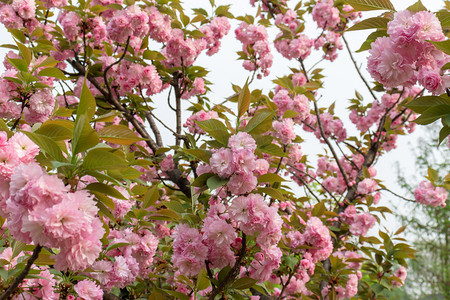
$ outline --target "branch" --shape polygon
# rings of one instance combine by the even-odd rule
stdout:
[[[409,199],[402,196],[386,188],[380,188],[382,189],[378,189],[378,191],[387,191],[397,197],[406,201],[410,202],[417,203],[415,200]]]
[[[146,118],[149,123],[150,127],[153,132],[155,136],[156,142],[159,147],[162,147],[163,145],[163,144],[160,132],[158,128],[155,123],[151,113],[147,112],[145,114]]]
[[[283,284],[282,282],[282,288],[280,294],[276,299],[279,300],[281,300],[283,296],[283,294],[286,288],[290,282],[294,274],[297,270],[300,264],[300,260],[293,269],[292,268],[290,273],[285,283]]]
[[[136,130],[143,138],[147,139],[146,142],[147,144],[152,150],[154,153],[159,148],[158,146],[149,135],[145,128],[134,116],[130,111],[121,104],[119,100],[115,98],[112,94],[99,83],[95,77],[91,75],[86,73],[83,66],[79,62],[75,60],[67,60],[71,65],[91,82],[102,94],[105,98],[107,102],[111,104],[116,109],[122,113],[126,120],[132,124]]]
[[[19,285],[25,278],[28,274],[34,261],[37,259],[42,248],[42,246],[38,245],[37,245],[33,251],[32,255],[27,261],[27,263],[24,269],[14,281],[10,287],[5,291],[3,295],[1,295],[0,300],[5,300],[10,298],[10,297],[15,291]]]
[[[340,203],[339,202],[331,192],[318,180],[313,176],[312,176],[306,172],[299,169],[290,164],[288,166],[299,172],[300,172],[309,177],[319,184],[320,184],[323,189],[338,203]]]
[[[320,131],[322,137],[328,146],[333,155],[346,184],[347,188],[351,189],[350,188],[349,179],[348,181],[347,175],[344,170],[335,151],[333,147],[326,136],[324,131],[320,117],[320,113],[317,106],[316,100],[313,100],[314,108],[317,119],[318,124]]]
[[[179,146],[180,144],[180,140],[179,135],[180,137],[182,129],[181,126],[182,121],[181,110],[181,97],[183,93],[180,89],[179,83],[180,75],[183,75],[179,72],[174,72],[173,75],[172,86],[174,87],[176,103],[176,145]]]
[[[222,292],[226,286],[227,285],[232,282],[239,273],[242,259],[244,258],[246,251],[246,236],[243,232],[242,237],[242,244],[241,249],[240,249],[238,258],[235,263],[231,270],[228,273],[224,279],[217,287],[217,288],[212,290],[212,291],[208,297],[209,300],[214,300],[216,296]]]
[[[343,34],[341,36],[346,46],[346,48],[355,67],[360,77],[366,86],[373,98],[373,99],[377,100],[377,98],[374,93],[372,89],[370,87],[368,83],[362,74],[359,68],[358,68],[356,60],[355,60],[348,44]]]
[[[120,63],[124,58],[126,54],[127,50],[130,40],[130,35],[127,39],[122,56],[116,61],[105,68],[104,73],[104,81],[108,91],[111,95],[111,91],[107,77],[107,74],[110,69],[115,65]]]
[[[318,202],[320,202],[320,200],[314,193],[310,188],[304,179],[299,176],[295,174],[291,173],[295,178],[302,182],[304,187],[309,191]]]

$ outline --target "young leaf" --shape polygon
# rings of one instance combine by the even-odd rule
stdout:
[[[68,79],[61,70],[57,68],[50,67],[48,68],[42,69],[38,74],[38,76],[43,76],[52,77],[63,80],[68,80]]]
[[[66,161],[65,160],[60,147],[50,138],[44,135],[43,135],[36,133],[24,131],[21,131],[26,135],[37,145],[46,153],[56,160],[62,162]]]
[[[130,145],[134,143],[145,139],[139,137],[131,130],[127,127],[123,125],[111,125],[106,127],[105,127],[98,131],[99,138],[105,141],[121,145]]]
[[[238,118],[240,118],[248,109],[250,105],[251,101],[251,94],[248,87],[248,79],[244,86],[239,95],[238,102]]]
[[[395,11],[395,9],[391,2],[388,0],[344,0],[344,2],[350,5],[357,11],[381,10],[386,10]]]
[[[109,185],[103,183],[97,182],[87,185],[85,189],[92,191],[100,192],[101,193],[119,199],[126,200],[126,198],[117,190],[113,187]]]
[[[370,18],[360,21],[362,22],[357,23],[353,26],[350,28],[346,30],[348,31],[352,31],[361,30],[372,29],[376,28],[377,29],[385,29],[387,28],[387,24],[390,20],[391,19],[380,17],[372,17],[374,18]]]
[[[75,122],[74,130],[72,140],[72,151],[73,155],[77,154],[90,148],[98,144],[99,140],[97,132],[90,126],[90,121],[93,117],[95,113],[96,108],[96,104],[95,99],[84,81],[82,88],[82,90],[80,98],[80,102],[77,109],[77,116]]]
[[[250,119],[244,130],[245,131],[250,134],[261,134],[266,132],[271,129],[272,125],[272,120],[273,112],[267,109],[260,109],[255,115],[252,119]]]
[[[427,41],[433,44],[437,49],[449,55],[450,55],[450,40],[447,40],[443,41]]]
[[[89,151],[85,157],[82,165],[84,169],[89,170],[101,170],[118,169],[126,167],[128,165],[127,162],[120,157],[112,153],[109,149],[100,148],[98,149],[93,149]]]
[[[414,12],[425,11],[427,11],[427,9],[422,3],[420,0],[418,0],[416,3],[408,7],[407,10]]]

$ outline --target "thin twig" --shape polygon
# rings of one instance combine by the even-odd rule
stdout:
[[[313,176],[312,176],[306,172],[299,169],[290,164],[288,164],[289,167],[309,177],[319,184],[320,184],[323,189],[337,202],[339,202],[337,198],[335,198],[335,197],[322,183]]]
[[[325,142],[328,146],[333,155],[346,184],[347,188],[350,188],[349,179],[348,181],[347,175],[345,172],[333,147],[326,136],[324,131],[320,117],[320,113],[317,106],[316,100],[313,100],[314,107],[315,113],[317,117],[317,121],[320,131],[321,135]]]
[[[302,178],[296,174],[291,173],[297,180],[301,181],[303,185],[312,195],[319,203],[320,201],[320,200],[314,193],[308,185],[306,181]]]
[[[412,202],[414,203],[418,203],[415,200],[409,199],[402,196],[386,188],[382,188],[377,190],[378,191],[387,191],[397,197],[406,201]]]
[[[350,49],[349,45],[343,34],[341,36],[346,46],[346,48],[354,65],[357,72],[364,83],[369,91],[373,98],[373,99],[377,100],[377,98],[373,91],[370,87],[368,83],[362,74],[352,53]]]

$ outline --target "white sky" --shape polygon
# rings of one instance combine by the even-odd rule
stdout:
[[[325,61],[316,66],[324,69],[324,76],[325,88],[320,91],[323,99],[318,103],[322,106],[326,106],[336,101],[336,112],[348,127],[353,127],[348,119],[348,112],[345,108],[349,105],[347,100],[354,97],[355,90],[359,91],[368,102],[371,98],[365,87],[356,72],[345,48],[339,54],[339,58],[333,63]],[[215,92],[209,96],[216,103],[221,102],[225,98],[233,94],[231,83],[242,86],[251,74],[241,67],[243,61],[238,61],[236,52],[241,50],[241,43],[235,40],[234,31],[237,23],[233,23],[231,31],[223,40],[220,52],[211,58],[203,54],[197,61],[197,65],[203,66],[212,72],[206,78],[214,84],[211,89]],[[399,161],[406,174],[414,174],[414,158],[410,149],[409,143],[414,143],[416,135],[421,135],[417,133],[412,136],[406,137],[399,137],[397,149],[390,152],[381,158],[376,167],[378,174],[377,178],[382,179],[386,185],[390,186],[395,190],[399,191],[396,184],[397,176],[393,162]],[[262,88],[265,93],[274,87],[270,80],[289,74],[289,67],[300,68],[294,61],[289,61],[278,54],[272,44],[272,53],[274,57],[274,63],[269,77],[262,80],[255,80],[250,89]],[[175,118],[172,111],[167,109],[166,94],[161,97],[154,98],[158,116],[174,128]],[[216,0],[216,5],[232,4],[231,12],[235,15],[239,15],[244,11],[248,14],[255,15],[256,9],[250,6],[248,0],[232,0],[226,1]],[[298,131],[307,142],[302,144],[303,154],[323,153],[323,146],[316,142],[316,138],[310,134],[304,134]],[[357,50],[371,31],[366,30],[346,33],[346,37],[352,50]],[[361,66],[361,70],[368,81],[372,81],[365,69],[367,52],[353,54]],[[201,7],[211,12],[209,0],[185,0],[188,7]],[[433,0],[422,0],[423,4],[431,11],[436,11],[444,6],[443,1]],[[412,0],[391,0],[397,10],[401,10],[417,2]],[[323,53],[315,52],[304,61],[307,69],[321,58]],[[11,43],[9,36],[4,27],[0,24],[0,44]],[[392,201],[402,201],[384,193],[385,205]],[[165,140],[172,143],[173,139],[168,131],[162,130]],[[307,29],[306,33],[311,37],[315,37],[321,32]],[[364,13],[363,18],[379,15],[380,11]],[[0,58],[2,62],[6,52],[5,48],[0,48]],[[315,28],[315,24],[308,23],[311,28]],[[276,32],[269,32],[273,38]],[[417,131],[424,131],[419,125]],[[3,71],[3,65],[0,65],[0,71]]]

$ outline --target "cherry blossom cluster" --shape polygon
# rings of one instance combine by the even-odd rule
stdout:
[[[378,81],[387,87],[392,88],[402,85],[405,86],[413,86],[417,81],[430,92],[434,94],[442,94],[446,88],[450,86],[450,79],[449,75],[443,73],[440,68],[450,61],[449,56],[438,50],[428,41],[441,41],[445,39],[441,25],[435,14],[427,11],[422,11],[415,13],[408,10],[404,10],[396,13],[393,20],[389,22],[387,31],[390,37],[379,37],[371,45],[370,56],[368,60],[368,70],[374,79]]]
[[[328,112],[320,114],[320,119],[323,132],[326,138],[330,138],[330,137],[334,138],[338,142],[343,142],[347,138],[347,134],[346,130],[342,121],[334,116]],[[311,118],[307,120],[306,124],[302,127],[306,131],[313,132],[322,143],[326,143],[323,138],[319,123],[316,115],[311,115]]]
[[[419,185],[419,187],[414,190],[414,195],[417,202],[422,204],[429,205],[435,207],[439,206],[444,207],[446,206],[446,202],[448,195],[447,191],[442,187],[435,187],[431,182],[427,181],[422,181]]]
[[[273,61],[273,57],[270,51],[267,32],[264,26],[260,25],[247,24],[246,22],[242,22],[235,30],[236,37],[243,45],[243,51],[249,58],[243,62],[243,68],[249,71],[253,71],[260,69],[264,76],[268,76],[270,72],[269,69],[272,65]]]
[[[101,287],[107,290],[111,290],[114,287],[122,288],[134,282],[139,275],[142,278],[147,278],[151,270],[153,259],[159,242],[156,236],[147,229],[142,229],[138,232],[134,232],[129,228],[122,230],[111,230],[109,235],[110,245],[119,244],[125,245],[109,251],[107,254],[108,259],[98,260],[90,267],[94,271],[88,274],[100,283]]]
[[[416,86],[409,88],[405,88],[401,94],[396,93],[392,94],[385,94],[381,97],[381,101],[375,100],[365,108],[361,107],[355,108],[351,110],[349,118],[356,126],[358,130],[365,134],[373,125],[379,126],[381,120],[381,116],[386,113],[392,121],[390,127],[395,130],[396,133],[390,133],[386,137],[386,133],[382,133],[383,143],[382,142],[383,150],[388,151],[396,148],[397,132],[413,133],[415,129],[416,123],[412,122],[416,119],[417,114],[408,109],[398,106],[402,101],[409,97],[413,98],[418,96],[421,92],[420,88]],[[403,110],[408,113],[405,116],[402,112]]]
[[[281,88],[276,92],[273,98],[274,103],[277,105],[277,110],[278,116],[282,117],[287,110],[292,110],[299,114],[295,117],[293,119],[296,123],[300,123],[310,118],[310,114],[309,101],[304,95],[296,95],[295,97],[291,97],[288,90]],[[296,86],[300,86],[305,83],[306,80],[301,72],[298,76],[294,75],[292,81]]]
[[[36,9],[36,5],[34,0],[14,0],[11,5],[4,4],[2,3],[0,7],[0,19],[2,23],[9,28],[18,29],[22,27],[23,23],[28,21],[35,16]]]
[[[49,88],[36,89],[28,92],[24,91],[25,86],[20,86],[4,77],[17,77],[18,72],[7,60],[7,58],[21,58],[12,52],[9,52],[4,61],[5,71],[0,79],[0,116],[9,119],[16,119],[23,115],[26,122],[33,124],[46,121],[52,112],[55,104],[55,99],[52,94],[50,87],[53,86],[53,77],[38,76],[39,82],[47,85]],[[42,57],[29,66],[30,70],[34,70],[33,74],[36,76],[43,69],[38,65],[47,57]]]
[[[218,118],[218,114],[214,111],[210,111],[206,112],[203,110],[200,111],[190,116],[183,125],[184,127],[188,128],[189,132],[193,134],[205,134],[206,132],[202,129],[199,126],[196,122],[197,121],[203,121],[211,119],[215,119]]]
[[[278,14],[275,21],[276,24],[282,24],[287,26],[291,32],[294,38],[283,38],[283,33],[279,33],[274,43],[275,48],[287,59],[306,59],[310,55],[311,51],[314,41],[308,38],[305,34],[301,34],[298,30],[300,23],[297,19],[297,13],[290,8],[285,14]]]
[[[2,191],[1,200],[1,215],[8,218],[8,229],[15,238],[26,243],[33,243],[52,248],[60,248],[60,252],[55,257],[55,268],[62,270],[82,270],[93,264],[100,252],[102,247],[100,240],[105,233],[101,222],[97,216],[98,209],[91,195],[83,190],[73,192],[55,175],[49,175],[34,161],[34,157],[39,153],[39,148],[22,133],[17,133],[7,141],[6,134],[2,131],[0,147],[3,158],[1,180]]]
[[[350,232],[355,235],[359,236],[363,236],[367,234],[368,230],[375,224],[376,220],[374,216],[367,212],[360,214],[358,214],[354,205],[351,205],[346,208],[344,212],[340,214],[341,220],[346,224],[350,225]]]
[[[238,132],[237,134],[230,137],[228,143],[228,148],[220,148],[213,153],[210,159],[210,168],[212,172],[218,175],[222,178],[229,178],[227,185],[229,191],[235,195],[240,195],[249,193],[255,189],[257,185],[257,177],[254,175],[261,175],[267,173],[269,168],[268,162],[262,159],[258,159],[254,152],[256,148],[256,144],[253,138],[248,134],[244,132]]]

